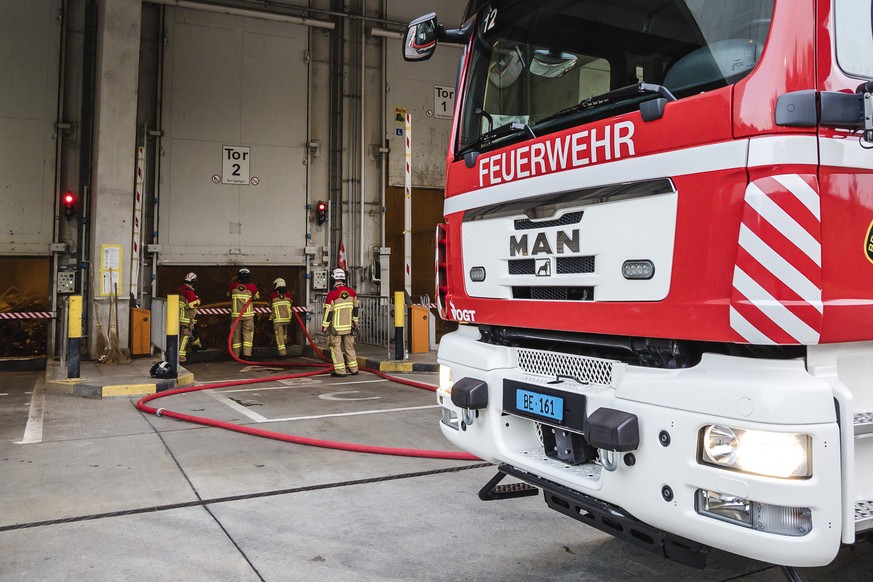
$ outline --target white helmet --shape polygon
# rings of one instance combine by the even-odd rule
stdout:
[[[286,283],[284,279],[282,278],[278,278],[274,280],[273,285],[274,289],[281,287],[286,287]]]
[[[197,280],[197,275],[193,272],[189,272],[185,277],[184,279],[185,283],[195,283]]]
[[[344,270],[339,268],[337,268],[333,270],[332,275],[335,280],[338,281],[342,280],[343,282],[346,278],[346,275]]]

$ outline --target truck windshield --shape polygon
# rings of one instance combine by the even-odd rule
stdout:
[[[573,125],[635,110],[641,101],[658,98],[658,91],[625,91],[622,98],[599,98],[618,89],[641,83],[665,89],[678,99],[732,84],[748,74],[759,60],[769,29],[775,0],[506,0],[487,3],[478,11],[469,69],[464,88],[458,151],[493,148],[535,135],[541,135]],[[525,131],[497,131],[510,125],[523,127]]]

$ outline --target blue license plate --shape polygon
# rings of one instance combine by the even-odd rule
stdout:
[[[559,421],[563,421],[563,413],[564,403],[563,398],[542,394],[521,389],[517,389],[516,396],[516,406],[517,410]]]

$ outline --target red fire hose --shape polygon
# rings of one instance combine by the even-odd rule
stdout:
[[[469,453],[386,447],[317,439],[275,432],[177,412],[163,408],[155,408],[145,404],[151,401],[168,396],[204,390],[298,378],[324,374],[332,370],[332,364],[289,363],[285,362],[250,362],[242,360],[234,355],[232,348],[232,337],[242,315],[250,303],[251,298],[232,324],[227,342],[228,352],[235,361],[246,364],[268,365],[274,367],[314,367],[319,368],[313,371],[267,377],[265,378],[218,382],[166,391],[143,397],[136,403],[136,407],[143,412],[198,424],[220,428],[250,435],[304,445],[356,452],[399,456],[457,460],[479,461],[479,458]],[[390,381],[428,390],[435,391],[433,386],[387,375],[380,371],[364,367],[362,371],[374,374]],[[293,313],[315,352],[324,360],[329,360],[318,348],[306,329],[298,313]]]

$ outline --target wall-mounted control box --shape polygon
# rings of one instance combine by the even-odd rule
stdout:
[[[71,294],[75,292],[75,279],[76,273],[73,271],[62,271],[57,273],[57,293],[62,294]]]
[[[327,270],[316,270],[312,272],[313,289],[321,290],[327,289]]]

